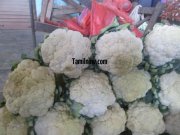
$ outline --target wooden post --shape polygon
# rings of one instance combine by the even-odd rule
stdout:
[[[50,0],[48,4],[46,16],[47,19],[51,20],[52,10],[53,10],[54,0]]]
[[[40,18],[40,22],[44,23],[46,18],[46,16],[48,5],[49,0],[42,0],[42,5]]]
[[[33,7],[33,3],[35,3],[35,1],[34,0],[29,0],[30,14],[31,15],[31,30],[32,30],[32,38],[33,38],[33,43],[35,48],[37,43],[36,43],[36,31],[35,31],[35,21],[34,21],[34,18],[36,15],[34,15],[34,11],[33,11],[33,8],[35,8],[35,7]],[[34,2],[33,1],[34,1]]]
[[[141,20],[134,25],[137,27],[141,26],[144,22],[147,22],[150,18],[150,16],[147,16],[147,17],[142,20]]]
[[[158,18],[163,10],[165,6],[163,3],[159,2],[159,4],[158,2],[155,8],[155,10],[154,10],[149,22],[147,27],[144,33],[144,35],[148,34],[150,30],[151,31],[152,30],[154,26],[157,21]]]

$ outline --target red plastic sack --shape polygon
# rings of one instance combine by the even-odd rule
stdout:
[[[128,0],[104,0],[104,3],[108,3],[107,2],[111,3],[115,6],[120,10],[125,12],[129,12],[132,8],[132,3]]]
[[[88,36],[95,36],[100,34],[101,30],[111,24],[114,20],[117,15],[119,18],[119,22],[123,24],[128,23],[132,24],[132,19],[131,19],[126,11],[130,10],[131,6],[132,6],[130,2],[129,4],[129,0],[104,0],[104,2],[103,3],[99,3],[95,1],[97,0],[92,0],[92,8],[90,12],[90,10],[86,8],[82,11],[81,15],[77,18],[67,19],[62,22],[58,22],[48,21],[47,19],[47,23],[61,27],[66,27],[72,30],[78,31],[82,33],[83,35]],[[142,33],[136,28],[133,26],[134,27],[130,30],[135,33],[137,37],[142,37]],[[126,5],[126,8],[123,8],[124,5]]]
[[[73,19],[68,19],[64,20],[64,22],[66,25],[66,27],[72,30],[81,32],[83,35],[88,36],[89,34],[89,27],[85,28],[81,27],[78,23],[76,18],[71,18]]]
[[[112,11],[108,10],[107,9],[102,3],[99,3],[95,1],[97,0],[92,0],[91,18],[90,36],[94,36],[100,34],[100,31],[104,28],[112,23],[116,16]]]
[[[141,37],[143,36],[142,32],[138,31],[140,30],[134,26],[133,25],[133,20],[129,17],[129,13],[128,15],[127,11],[130,11],[132,7],[132,5],[130,1],[128,0],[104,0],[104,2],[103,2],[107,9],[111,10],[116,15],[119,17],[119,22],[123,24],[128,23],[130,23],[132,26],[131,30],[137,37]]]
[[[113,0],[113,4],[114,3],[117,5],[118,9],[126,12],[129,12],[132,8],[133,7],[131,2],[128,0]]]
[[[90,24],[91,12],[88,8],[84,8],[84,9],[81,13],[79,17],[76,19],[78,19],[78,23],[81,27],[85,28],[90,27]]]
[[[141,31],[139,31],[139,29],[133,26],[132,26],[131,30],[136,36],[137,37],[141,38],[142,36],[143,38],[143,35]]]
[[[107,9],[111,10],[114,14],[118,16],[119,18],[120,23],[124,23],[122,24],[127,23],[128,23],[132,24],[133,20],[129,17],[129,14],[124,11],[119,9],[117,5],[116,4],[118,3],[113,3],[115,4],[111,3],[114,1],[110,0],[105,0],[103,3],[103,4]]]

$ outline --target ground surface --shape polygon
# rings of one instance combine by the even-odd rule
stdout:
[[[21,54],[24,53],[28,55],[28,56],[32,56],[34,51],[34,45],[32,39],[32,34],[30,30],[0,30],[0,102],[2,99],[2,90],[5,80],[6,80],[12,64],[17,61],[21,58]],[[37,41],[38,43],[42,41],[44,36],[44,33],[42,33],[38,32],[37,34],[36,32]]]

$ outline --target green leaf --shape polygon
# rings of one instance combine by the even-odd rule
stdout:
[[[5,101],[1,101],[0,104],[0,108],[4,107],[6,103]]]
[[[153,101],[153,105],[156,107],[158,107],[160,103],[157,99],[154,99]]]
[[[117,27],[116,30],[121,30],[126,29],[131,26],[130,25],[128,22],[127,24],[123,24]]]
[[[159,105],[159,109],[162,113],[166,113],[170,110],[169,109],[168,107],[161,104]]]
[[[11,67],[11,71],[14,71],[17,67],[20,62],[21,61],[16,61],[18,62],[14,62]]]
[[[42,58],[41,51],[41,45],[40,45],[36,47],[34,52],[34,56],[37,61],[42,65],[45,65]]]
[[[97,40],[105,34],[110,33],[108,32],[120,31],[120,30],[128,28],[130,25],[131,24],[126,23],[128,24],[124,24],[120,25],[117,18],[115,18],[113,22],[109,25],[101,30],[100,34],[96,36],[91,37],[91,41],[94,45],[97,41]]]
[[[145,64],[145,69],[143,70],[148,71],[150,67],[150,64],[146,63]]]
[[[100,34],[95,36],[91,37],[91,41],[94,45],[96,43],[98,39],[106,33],[108,33],[108,30],[112,28],[118,27],[119,25],[119,23],[116,17],[113,22],[109,25],[100,31]]]
[[[150,69],[150,72],[155,75],[156,74],[158,73],[158,69]]]
[[[28,58],[27,54],[23,53],[21,55],[21,59],[27,59]]]
[[[179,74],[180,74],[180,58],[179,60],[175,60],[175,62],[173,66],[174,66],[175,71]]]
[[[71,109],[74,116],[76,117],[80,117],[80,112],[79,114],[80,111],[83,107],[83,105],[74,101],[73,102],[71,106]]]
[[[98,36],[99,35],[91,37],[91,41],[93,45],[94,44],[97,42]]]
[[[84,129],[84,133],[81,135],[93,135],[93,132],[90,124],[88,123],[86,123]]]
[[[155,85],[157,85],[159,79],[157,75],[151,78],[151,82]]]
[[[27,123],[29,127],[28,128],[28,134],[26,135],[36,135],[34,128],[35,123],[36,119],[36,117],[30,117],[26,118]]]
[[[57,86],[56,84],[56,88],[54,94],[54,105],[56,102],[60,102],[61,101],[60,97],[61,99],[62,87],[61,86]],[[63,100],[62,99],[62,101],[63,101]]]
[[[166,69],[165,68],[161,68],[163,69],[160,69],[158,73],[161,75],[166,73]]]
[[[160,134],[163,135],[171,135],[168,133],[162,133],[164,134]]]
[[[113,28],[115,28],[121,25],[119,23],[116,17],[113,22],[109,25],[103,29],[101,30],[100,34],[103,34],[109,30]]]
[[[119,24],[117,20],[118,19],[115,19],[112,24],[111,24],[100,31],[100,34],[95,36],[91,37],[91,41],[94,45],[96,43],[99,38],[103,35],[108,32],[108,30],[114,27],[117,27]]]
[[[44,37],[44,39],[47,39],[49,36],[49,34],[45,34]]]
[[[145,103],[151,103],[152,102],[154,98],[154,94],[153,94],[152,90],[149,90],[146,94],[146,96],[144,98]]]

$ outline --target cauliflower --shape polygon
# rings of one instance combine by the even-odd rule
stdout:
[[[159,25],[155,25],[155,26],[152,32],[146,36],[145,41],[145,53],[150,56],[150,61],[153,65],[160,66],[174,59],[179,59],[180,57],[180,36],[179,38],[180,32],[180,27],[176,26],[169,26],[165,25],[163,26]]]
[[[166,128],[167,132],[171,134],[172,135],[180,135],[180,113],[176,114],[171,114],[167,116],[166,116],[165,120]]]
[[[127,113],[128,117],[127,123],[127,127],[133,132],[133,135],[157,135],[163,133],[165,129],[165,125],[163,120],[163,116],[162,115],[158,109],[159,108],[155,108],[150,105],[146,104],[142,102],[137,103],[137,102],[130,107]]]
[[[50,68],[40,66],[38,62],[30,60],[23,60],[14,71],[10,73],[4,87],[3,92],[4,96],[6,100],[6,106],[9,111],[16,114],[18,113],[22,116],[24,117],[35,116],[41,116],[45,114],[48,110],[48,108],[52,105],[54,100],[55,82],[54,74],[48,69]]]
[[[126,119],[126,115],[124,110],[123,110],[117,103],[113,105],[111,109],[108,109],[108,110],[104,115],[97,117],[94,118],[91,124],[92,129],[93,131],[93,135],[118,135],[125,130]]]
[[[70,115],[70,111],[68,107],[64,104],[56,104],[54,109],[53,109],[50,111],[44,116],[39,117],[36,122],[35,125],[35,130],[37,134],[38,135],[82,135],[82,134],[84,130],[85,121],[82,119],[74,118],[74,117]]]
[[[149,89],[151,89],[152,85],[150,81],[151,78],[147,71],[146,72],[142,70],[137,70],[137,69],[130,72],[125,75],[120,77],[116,76],[112,76],[111,79],[113,86],[114,91],[115,91],[117,99],[118,98],[122,98],[127,102],[131,102],[139,98],[144,97]]]
[[[117,32],[113,32],[106,34],[99,39],[96,44],[96,58],[97,60],[101,59],[100,60],[104,59],[107,60],[107,64],[101,65],[98,66],[102,69],[102,70],[107,71],[115,75],[121,75],[125,74],[130,71],[135,67],[142,62],[142,53],[143,45],[141,39],[135,37],[130,31],[126,29],[127,30],[122,30]]]
[[[107,106],[114,104],[115,100],[115,95],[114,97],[113,92],[107,76],[105,74],[101,73],[96,73],[92,71],[88,70],[83,73],[83,74],[80,78],[72,82],[70,88],[70,98],[75,101],[83,105],[82,109],[80,110],[80,114],[87,115],[85,116],[91,117],[98,116],[104,114],[107,109]]]
[[[56,73],[63,73],[69,77],[71,78],[75,78],[79,77],[84,69],[88,67],[88,64],[77,64],[73,63],[73,58],[75,58],[77,60],[88,59],[91,55],[91,51],[90,46],[91,48],[91,43],[89,39],[85,37],[82,36],[80,32],[62,29],[57,29],[51,33],[47,39],[45,39],[43,44],[42,45],[41,50],[43,61],[48,64],[49,64],[49,67]]]
[[[24,118],[23,120],[23,118],[19,116],[15,116],[13,115],[9,112],[8,111],[6,107],[2,107],[4,108],[0,108],[0,135],[27,135],[28,133],[28,126],[25,120]]]
[[[161,90],[159,94],[160,100],[162,104],[168,106],[170,110],[172,113],[176,113],[180,112],[180,75],[178,74],[174,71],[173,72],[166,74],[160,77],[160,84]]]

